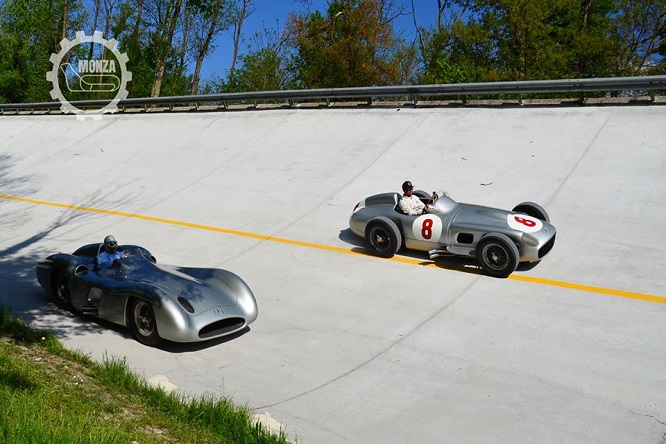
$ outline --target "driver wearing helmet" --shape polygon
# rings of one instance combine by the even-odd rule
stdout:
[[[403,195],[399,202],[399,207],[401,211],[408,215],[419,215],[428,212],[428,205],[424,204],[417,196],[413,195],[413,186],[411,181],[405,181],[402,185]]]
[[[101,267],[106,267],[111,265],[116,261],[120,261],[124,255],[119,251],[117,249],[118,245],[116,240],[113,235],[109,235],[104,238],[104,248],[99,253],[97,257],[97,264]]]

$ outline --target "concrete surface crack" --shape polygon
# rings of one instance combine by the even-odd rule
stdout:
[[[656,417],[657,416],[641,413],[635,412],[631,409],[627,409],[629,412],[635,415],[654,419],[657,422],[662,425],[666,426],[666,422],[663,421]],[[662,443],[666,442],[662,438]],[[664,437],[666,437],[666,434],[664,434]]]
[[[455,298],[443,306],[417,325],[410,331],[400,337],[385,348],[374,355],[365,361],[352,368],[346,372],[330,380],[310,389],[280,401],[265,405],[255,408],[258,410],[277,406],[314,392],[322,388],[326,387],[366,366],[395,347],[413,334],[437,316],[446,310],[467,293],[470,288],[480,279],[476,278]]]

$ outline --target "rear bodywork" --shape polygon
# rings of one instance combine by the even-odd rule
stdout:
[[[97,269],[95,262],[101,244],[90,244],[80,248],[72,254],[60,253],[49,256],[36,264],[36,272],[39,283],[50,295],[56,297],[56,279],[59,274],[64,275],[69,291],[73,311],[91,315],[122,326],[130,326],[128,308],[132,298],[147,301],[153,309],[160,338],[176,342],[198,342],[223,336],[242,330],[256,319],[258,312],[255,297],[246,283],[236,274],[222,269],[202,268],[185,268],[158,264],[149,251],[141,247],[129,245],[118,247],[126,256],[119,267]]]
[[[500,233],[509,237],[518,246],[520,262],[535,262],[541,260],[550,250],[554,244],[556,233],[555,227],[548,222],[522,213],[471,204],[459,203],[452,199],[444,192],[440,192],[437,199],[429,205],[428,213],[416,216],[410,216],[400,212],[398,205],[401,195],[397,193],[384,193],[371,196],[360,202],[354,210],[349,221],[350,228],[356,235],[364,237],[367,223],[378,217],[387,217],[395,223],[401,232],[404,247],[415,250],[428,251],[432,259],[446,255],[455,255],[475,257],[477,245],[483,236],[489,233]],[[429,199],[422,197],[424,202]]]

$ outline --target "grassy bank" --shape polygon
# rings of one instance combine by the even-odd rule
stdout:
[[[193,400],[149,386],[145,381],[129,371],[124,360],[110,359],[98,364],[85,356],[66,350],[53,334],[33,329],[12,315],[8,310],[0,307],[0,417],[0,443],[130,443],[134,444],[159,443],[287,443],[285,436],[273,434],[260,425],[253,425],[251,411],[248,407],[236,405],[228,399],[215,399],[206,396]]]

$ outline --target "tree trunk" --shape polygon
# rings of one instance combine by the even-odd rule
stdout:
[[[67,36],[67,29],[69,21],[69,0],[63,0],[63,20],[62,27],[61,40],[65,39]]]
[[[229,76],[229,80],[232,80],[235,70],[235,65],[237,60],[240,41],[242,34],[242,28],[244,21],[252,12],[249,8],[253,5],[253,0],[243,0],[243,4],[239,15],[238,20],[234,27],[234,34],[233,38],[234,42],[234,48],[230,67]]]
[[[220,11],[217,9],[212,19],[211,24],[208,30],[205,41],[197,55],[196,65],[193,78],[193,82],[191,90],[191,94],[197,94],[202,64],[207,53],[211,42],[214,35],[217,27],[219,16]]]
[[[171,46],[182,2],[182,0],[176,0],[171,14],[167,13],[167,29],[166,38],[161,41],[160,43],[162,47],[158,48],[160,54],[157,63],[157,67],[153,87],[151,93],[151,97],[159,97],[161,91],[162,83],[166,69],[167,61]]]
[[[100,9],[100,4],[101,0],[95,0],[95,6],[94,10],[93,23],[92,32],[96,31],[97,29],[98,22]],[[87,58],[92,59],[93,55],[93,49],[94,51],[93,43],[91,43],[90,46],[89,57]]]

